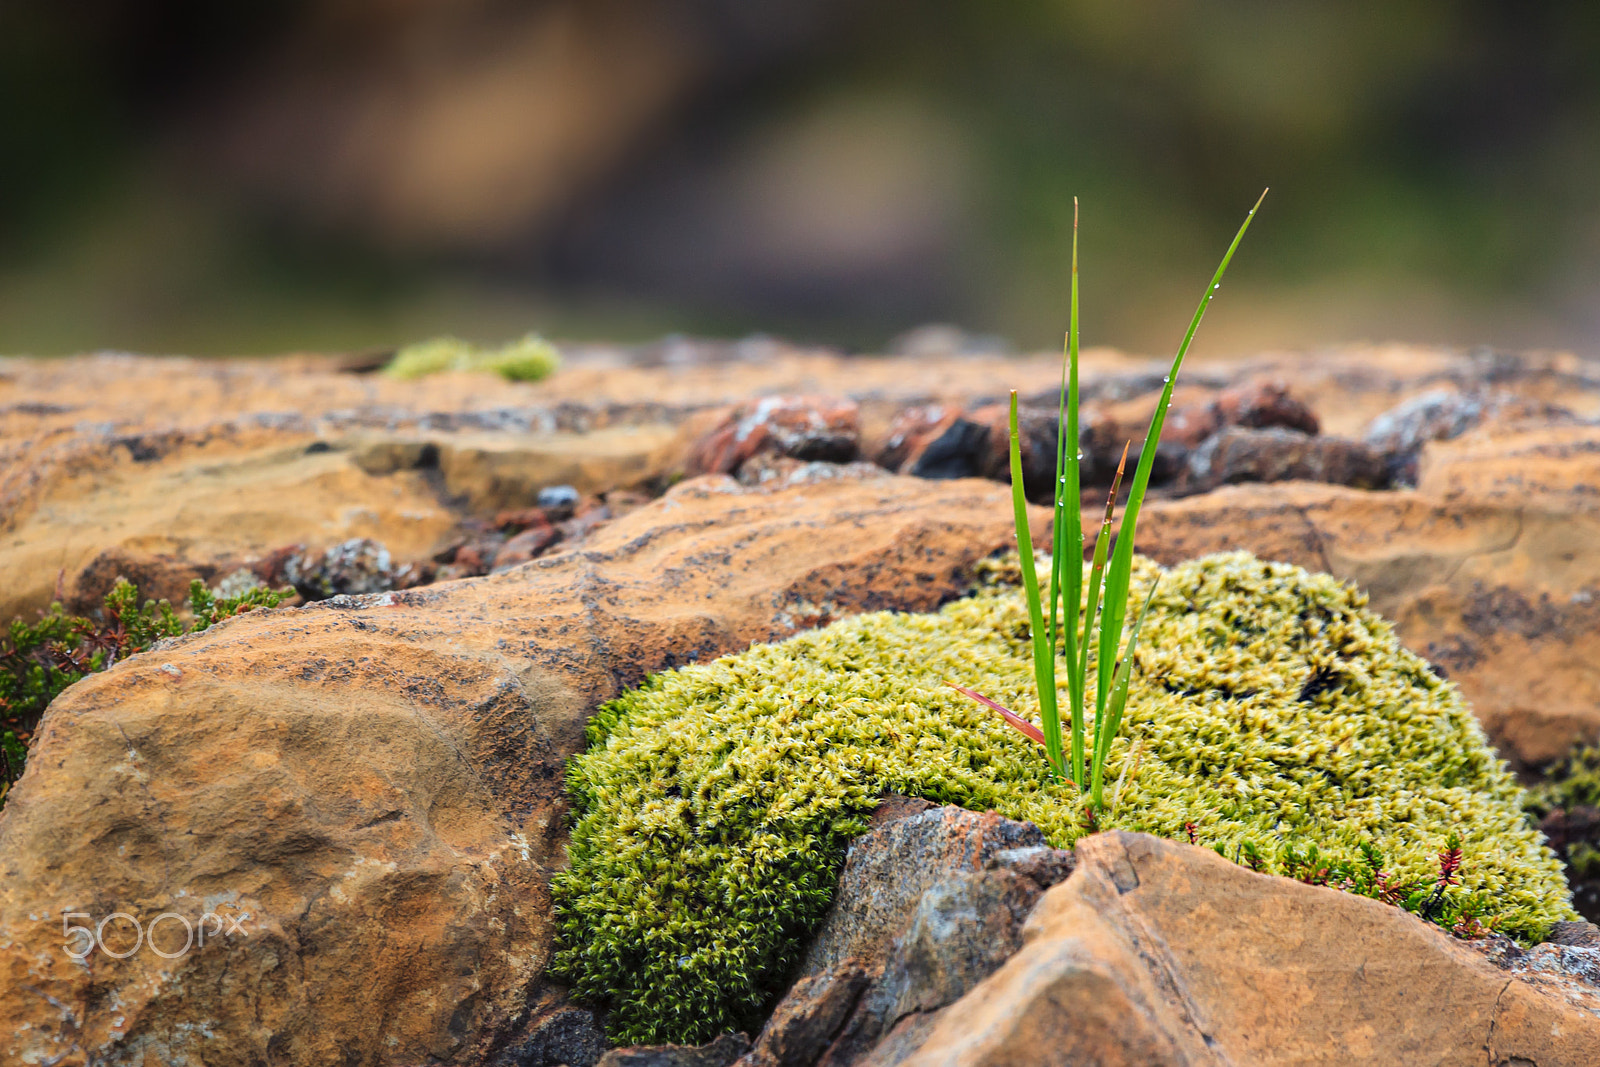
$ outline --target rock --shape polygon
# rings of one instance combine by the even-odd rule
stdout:
[[[1162,443],[1176,445],[1188,451],[1196,448],[1219,430],[1232,426],[1254,429],[1282,428],[1314,436],[1320,432],[1320,423],[1310,408],[1291,394],[1288,386],[1283,381],[1255,381],[1223,389],[1208,401],[1173,406],[1163,426]]]
[[[1392,482],[1413,487],[1417,484],[1419,457],[1428,443],[1450,441],[1489,421],[1535,420],[1547,424],[1571,423],[1576,419],[1569,410],[1554,404],[1527,400],[1501,390],[1490,391],[1481,389],[1461,392],[1444,389],[1434,389],[1410,399],[1379,415],[1369,423],[1363,434],[1364,443],[1387,456]]]
[[[806,461],[760,453],[741,466],[737,479],[741,485],[749,487],[776,488],[813,483],[838,478],[881,478],[889,475],[878,465],[859,461],[841,464],[822,461]]]
[[[692,446],[686,465],[687,474],[736,473],[745,461],[762,452],[803,460],[847,462],[856,458],[859,442],[859,409],[853,401],[829,397],[769,396],[735,407],[712,430]]]
[[[1553,945],[1573,946],[1600,950],[1600,926],[1588,921],[1562,921],[1554,924],[1546,942]]]
[[[517,1034],[551,951],[547,874],[564,860],[564,760],[579,748],[590,710],[649,672],[790,635],[817,611],[930,610],[970,584],[976,562],[1011,538],[1008,494],[1000,485],[840,479],[772,492],[745,492],[729,479],[685,482],[660,499],[595,530],[587,544],[500,575],[403,592],[337,597],[303,608],[254,611],[125,661],[66,690],[42,718],[26,770],[0,814],[0,1059],[5,1062],[316,1063],[480,1063]],[[168,958],[143,949],[120,961],[98,953],[79,964],[62,950],[66,912],[78,926],[122,911],[145,923],[169,911],[193,924],[209,912],[243,922],[243,931]],[[163,924],[162,949],[182,945],[177,919]]]
[[[914,473],[908,463],[913,466],[933,440],[938,439],[962,413],[957,405],[941,404],[925,404],[906,408],[895,414],[890,423],[883,447],[872,456],[873,461],[888,470],[907,474]]]
[[[513,536],[500,546],[494,557],[493,568],[501,569],[527,562],[535,558],[560,539],[562,533],[554,526],[546,523],[525,530]]]
[[[1572,890],[1574,906],[1584,916],[1600,916],[1600,873],[1591,862],[1582,862],[1586,856],[1592,856],[1595,843],[1600,840],[1600,810],[1585,803],[1548,811],[1539,821],[1539,827],[1552,848],[1561,856],[1568,869],[1568,880]]]
[[[1018,949],[1023,922],[1044,889],[1064,879],[1072,869],[1072,854],[1047,847],[1039,830],[1030,824],[943,806],[893,819],[874,816],[875,830],[852,843],[832,909],[819,930],[794,985],[759,1036],[742,1067],[806,1067],[819,1062],[843,1066],[859,1061],[888,1031],[914,1029],[922,1018],[961,997]],[[879,810],[890,816],[916,806],[899,797]]]
[[[1219,486],[1244,482],[1311,481],[1369,489],[1383,488],[1388,478],[1383,458],[1357,441],[1334,437],[1313,437],[1297,431],[1275,428],[1257,430],[1229,426],[1210,437],[1189,455],[1185,491],[1204,492]]]
[[[607,1043],[591,1012],[568,1002],[564,996],[546,988],[538,994],[528,1008],[526,1018],[498,1052],[487,1061],[487,1067],[593,1067],[606,1055]]]
[[[987,405],[954,417],[945,416],[921,431],[916,430],[916,416],[908,416],[904,427],[906,455],[897,469],[914,476],[933,479],[980,477],[1010,483],[1009,437],[1009,405]],[[1019,407],[1019,439],[1025,490],[1031,500],[1049,499],[1055,479],[1058,411]],[[1086,457],[1086,480],[1091,478],[1096,467],[1091,457]]]
[[[1595,987],[1563,977],[1559,985],[1497,966],[1472,947],[1404,912],[1370,899],[1250,872],[1202,848],[1116,831],[1079,841],[1076,872],[1044,895],[1027,924],[1021,949],[981,984],[911,1033],[893,1032],[864,1063],[879,1065],[1087,1063],[1143,1065],[1253,1064],[1536,1063],[1546,1067],[1600,1063],[1600,998]]]
[[[601,1067],[728,1067],[750,1050],[750,1043],[746,1034],[724,1034],[712,1042],[701,1046],[637,1046],[610,1050],[599,1061]]]
[[[1292,395],[1287,384],[1282,381],[1257,381],[1223,389],[1213,403],[1220,427],[1235,426],[1253,429],[1279,428],[1297,431],[1309,435],[1317,435],[1320,430],[1319,419],[1304,402]]]
[[[409,572],[403,573],[395,567],[389,551],[382,543],[369,539],[352,539],[322,550],[308,550],[289,556],[284,565],[284,577],[306,601],[320,601],[336,595],[355,595],[387,591],[405,586]]]
[[[544,514],[545,519],[550,522],[559,522],[571,517],[577,508],[581,498],[577,489],[570,485],[558,485],[541,488],[536,497],[536,505]]]

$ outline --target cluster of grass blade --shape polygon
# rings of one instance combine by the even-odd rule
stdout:
[[[1155,587],[1132,622],[1124,655],[1117,657],[1126,623],[1137,519],[1146,493],[1165,419],[1183,360],[1230,263],[1266,194],[1264,190],[1235,235],[1200,302],[1168,372],[1138,460],[1121,527],[1113,548],[1110,535],[1128,451],[1124,449],[1094,544],[1086,590],[1082,566],[1085,542],[1081,497],[1079,434],[1079,298],[1077,202],[1075,198],[1071,272],[1070,321],[1064,352],[1058,419],[1053,535],[1047,610],[1040,589],[1027,514],[1020,443],[1017,391],[1010,393],[1010,457],[1014,510],[1023,584],[1029,611],[1034,664],[1042,728],[968,688],[953,687],[1001,713],[1011,725],[1044,746],[1052,771],[1087,793],[1093,811],[1103,810],[1104,770],[1111,743],[1120,728],[1139,631]],[[1064,752],[1056,673],[1058,634],[1066,667],[1071,751]],[[1096,647],[1092,737],[1085,738],[1091,644]]]

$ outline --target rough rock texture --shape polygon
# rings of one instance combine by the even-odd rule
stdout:
[[[781,1001],[741,1067],[805,1067],[819,1063],[842,1066],[859,1061],[889,1030],[912,1031],[934,1011],[959,999],[1019,949],[1022,926],[1043,891],[1068,876],[1073,866],[1073,853],[1050,848],[1033,824],[942,806],[884,824],[851,845],[832,911],[821,926],[790,993]]]
[[[725,478],[693,481],[596,532],[585,546],[487,579],[248,614],[126,661],[71,688],[44,715],[26,772],[0,816],[0,1063],[158,1062],[175,1064],[476,1062],[514,1029],[547,959],[551,927],[545,877],[563,856],[561,763],[578,747],[589,710],[646,672],[744,647],[847,613],[880,608],[928,610],[968,586],[975,561],[1007,542],[1007,492],[989,483],[841,479],[773,492],[747,491]],[[207,911],[243,919],[246,931],[169,959],[144,949],[122,960],[98,952],[77,964],[63,951],[63,913],[150,919],[168,910],[195,922]],[[161,948],[174,950],[175,925],[163,928]]]
[[[765,396],[732,409],[689,449],[685,472],[692,476],[705,473],[738,474],[740,467],[754,456],[768,454],[805,461],[851,462],[859,450],[859,409],[852,400],[829,397],[780,396]]]
[[[1250,872],[1202,849],[1137,834],[1107,833],[1079,842],[1077,869],[1068,881],[1046,893],[1023,931],[1024,947],[978,987],[912,1032],[897,1030],[861,1063],[875,1064],[1126,1064],[1130,1067],[1299,1064],[1588,1065],[1600,1060],[1600,989],[1574,975],[1595,950],[1553,947],[1543,955],[1559,958],[1562,967],[1500,965],[1414,916],[1375,901]]]
[[[1185,492],[1203,492],[1227,484],[1297,480],[1351,486],[1366,489],[1381,489],[1388,483],[1388,470],[1383,456],[1357,441],[1336,437],[1311,436],[1299,431],[1280,428],[1254,429],[1227,427],[1210,436],[1188,455],[1183,488]]]

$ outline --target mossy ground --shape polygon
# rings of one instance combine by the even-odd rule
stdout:
[[[568,768],[576,814],[568,868],[554,880],[563,940],[555,968],[579,993],[609,1006],[614,1038],[633,1042],[696,1041],[755,1022],[830,903],[845,845],[886,790],[1033,821],[1062,848],[1087,831],[1077,790],[1050,778],[1040,749],[945,683],[965,684],[1027,715],[1035,712],[1025,601],[1016,587],[1000,582],[930,615],[883,613],[857,616],[783,642],[659,675],[602,709],[590,725],[590,748]],[[1559,862],[1522,816],[1519,791],[1458,694],[1402,647],[1357,591],[1329,577],[1232,553],[1179,565],[1163,577],[1141,639],[1127,717],[1109,756],[1108,781],[1127,776],[1100,825],[1198,841],[1232,857],[1253,847],[1278,872],[1284,848],[1318,847],[1323,863],[1362,863],[1362,846],[1378,846],[1397,879],[1431,882],[1449,834],[1459,833],[1465,857],[1458,893],[1514,937],[1536,938],[1555,920],[1574,917]],[[1131,601],[1139,604],[1159,568],[1141,560]]]

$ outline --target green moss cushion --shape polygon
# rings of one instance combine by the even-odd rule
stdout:
[[[1087,831],[1076,789],[1049,779],[1042,750],[945,683],[966,684],[1028,716],[1036,715],[1025,602],[1015,585],[996,584],[930,615],[882,613],[854,617],[783,642],[653,677],[595,715],[588,750],[569,765],[576,817],[568,869],[554,880],[563,941],[554,969],[581,994],[609,1005],[614,1038],[635,1042],[697,1042],[756,1021],[829,905],[845,846],[886,790],[1032,821],[1062,848]],[[1198,841],[1233,857],[1253,847],[1272,871],[1285,850],[1317,845],[1324,862],[1361,862],[1361,845],[1377,845],[1398,878],[1431,880],[1448,835],[1459,833],[1465,857],[1459,893],[1476,894],[1501,931],[1534,939],[1554,920],[1575,917],[1559,863],[1519,811],[1520,792],[1458,694],[1398,643],[1389,625],[1366,609],[1363,595],[1330,577],[1233,553],[1182,564],[1163,576],[1141,639],[1127,717],[1109,758],[1107,780],[1125,779],[1100,825]],[[1160,569],[1141,560],[1131,600],[1137,605]]]

